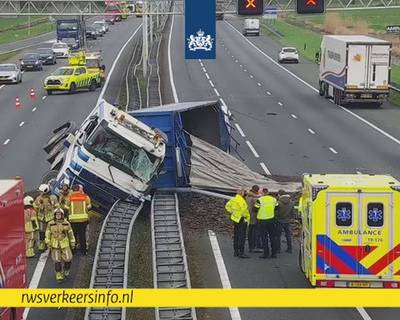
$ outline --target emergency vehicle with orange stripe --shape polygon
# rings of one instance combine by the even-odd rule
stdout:
[[[320,287],[386,288],[400,288],[400,182],[388,175],[346,174],[308,174],[303,177],[302,195],[298,206],[302,221],[302,231],[299,261],[302,270],[312,285]]]

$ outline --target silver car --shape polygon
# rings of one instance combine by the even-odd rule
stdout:
[[[22,73],[19,67],[15,64],[0,64],[0,83],[18,83],[22,82]]]
[[[92,24],[100,25],[102,27],[103,33],[105,33],[109,31],[109,28],[108,24],[104,21],[106,20],[100,20],[96,21]]]

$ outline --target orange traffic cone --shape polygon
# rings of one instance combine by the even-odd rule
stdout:
[[[34,89],[32,87],[30,90],[30,98],[33,100],[36,98]]]
[[[16,96],[15,103],[15,107],[17,108],[21,108],[22,106],[19,98],[17,97]]]

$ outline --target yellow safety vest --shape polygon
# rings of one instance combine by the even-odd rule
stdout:
[[[46,244],[52,248],[57,249],[63,249],[71,246],[75,246],[75,238],[71,226],[69,222],[65,220],[60,221],[56,221],[52,220],[48,225],[46,231],[46,235],[45,240]]]
[[[89,221],[88,210],[90,207],[90,199],[86,194],[79,192],[72,192],[69,197],[69,216],[68,218],[71,223],[74,223],[85,222]]]
[[[267,195],[259,198],[256,203],[255,207],[258,208],[257,219],[260,220],[269,220],[274,218],[275,216],[275,208],[278,204],[277,200],[274,197]]]
[[[236,195],[236,196],[230,199],[226,204],[225,209],[231,214],[230,219],[234,222],[238,224],[242,217],[243,217],[247,223],[250,219],[250,214],[249,212],[247,203],[243,196],[239,195]]]

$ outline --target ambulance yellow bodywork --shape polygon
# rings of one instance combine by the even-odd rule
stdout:
[[[346,174],[308,174],[303,177],[302,195],[299,204],[299,211],[302,221],[302,226],[299,265],[312,286],[329,287],[388,288],[400,288],[400,182],[388,175]]]

